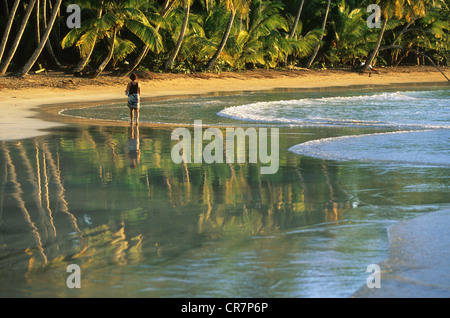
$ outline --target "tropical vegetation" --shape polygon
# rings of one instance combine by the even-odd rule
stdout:
[[[3,0],[0,9],[0,75],[10,74],[22,77],[31,71],[50,70],[62,70],[76,74],[95,77],[106,71],[116,75],[126,75],[135,70],[146,70],[156,72],[179,72],[236,71],[259,68],[271,69],[358,67],[366,60],[365,68],[370,64],[391,66],[413,64],[443,65],[448,66],[450,49],[449,33],[450,23],[448,19],[450,12],[448,2],[444,0],[376,0],[359,1],[347,0],[274,0],[42,0]],[[366,10],[369,4],[377,4],[380,8],[381,21],[379,28],[369,28],[367,21],[374,15]],[[69,28],[67,21],[72,18],[74,13],[66,8],[73,3],[80,7],[81,23],[78,28]]]

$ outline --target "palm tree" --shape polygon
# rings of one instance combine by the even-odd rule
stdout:
[[[79,63],[74,67],[73,72],[73,73],[82,72],[88,63],[94,50],[97,39],[97,30],[91,30],[93,37],[90,41],[88,41],[90,45],[90,49],[86,50]],[[91,2],[89,0],[88,4],[92,3],[95,7],[90,7],[95,10],[96,10],[97,14],[96,15],[95,20],[99,21],[102,15],[103,5],[104,1],[102,0],[99,2],[101,3]]]
[[[338,7],[337,13],[334,17],[332,23],[334,31],[334,38],[329,40],[332,44],[328,55],[328,59],[332,64],[336,62],[341,65],[345,65],[350,62],[354,65],[357,60],[361,60],[369,53],[368,48],[368,43],[373,35],[369,33],[366,22],[364,18],[365,14],[365,10],[358,8],[351,10],[346,4],[344,0]]]
[[[198,12],[191,12],[189,18],[189,31],[185,34],[182,47],[181,45],[178,59],[184,66],[196,71],[204,70],[204,65],[209,61],[209,57],[213,55],[217,48],[217,38],[221,37],[222,34],[218,37],[221,21],[220,17],[224,15],[225,10],[219,6],[215,6],[208,12],[204,10]],[[165,31],[172,32],[169,28]],[[168,16],[168,20],[172,20]]]
[[[369,66],[371,66],[375,57],[378,53],[383,37],[387,25],[388,19],[389,18],[385,17],[378,37],[376,45],[374,49],[369,57],[366,61],[361,70],[362,72],[366,71]]]
[[[18,77],[22,77],[28,74],[29,71],[35,63],[38,58],[40,55],[49,37],[50,33],[51,32],[58,13],[62,2],[62,0],[57,0],[55,5],[53,9],[52,15],[50,19],[49,23],[43,36],[38,46],[27,63],[23,67],[17,74]]]
[[[381,8],[384,19],[377,41],[376,45],[374,49],[362,68],[361,71],[362,72],[366,71],[372,64],[380,48],[386,28],[388,22],[391,17],[399,19],[405,18],[407,22],[409,22],[414,19],[418,16],[424,16],[426,11],[425,8],[427,3],[423,0],[418,0],[413,2],[408,0],[379,0],[375,2],[377,3]],[[432,0],[430,2],[434,3],[436,1]]]
[[[37,0],[36,7],[36,30],[35,28],[36,36],[36,44],[39,44],[40,42],[41,37],[40,32],[40,0]]]
[[[51,62],[59,68],[62,66],[55,54],[50,40],[51,39],[47,40],[45,45],[46,47],[47,52],[51,60]],[[43,16],[44,28],[47,28],[47,18],[46,14],[47,0],[43,0],[42,9],[43,7]]]
[[[135,60],[133,64],[128,71],[123,75],[124,77],[129,75],[132,71],[138,67],[145,58],[150,50],[151,46],[145,45],[144,46],[141,50],[140,54],[138,56]],[[173,7],[174,5],[178,0],[165,0],[165,1],[160,12],[160,16],[163,20]],[[161,22],[159,22],[156,27],[155,31],[158,32],[160,27],[161,27]]]
[[[215,64],[219,56],[223,50],[227,42],[233,23],[235,17],[237,12],[240,11],[242,15],[248,10],[249,4],[249,0],[223,0],[226,7],[230,12],[230,14],[226,29],[224,33],[221,41],[215,53],[210,60],[207,66],[206,70],[211,70]]]
[[[82,51],[82,57],[89,53],[96,41],[108,36],[110,40],[108,53],[103,61],[92,75],[95,78],[103,71],[113,57],[116,40],[121,29],[125,28],[133,33],[151,49],[158,52],[162,46],[161,36],[150,23],[143,12],[139,8],[142,4],[144,0],[130,0],[123,2],[116,0],[110,0],[104,7],[106,13],[98,19],[92,19],[84,22],[81,28],[70,31],[62,41],[62,47],[65,48],[75,45],[79,47]]]
[[[165,65],[165,69],[166,71],[171,69],[175,59],[178,54],[179,51],[183,42],[189,18],[190,8],[191,5],[190,0],[183,0],[184,9],[185,13],[183,22],[178,39],[177,43],[173,51],[170,56]]]
[[[288,23],[282,14],[284,7],[282,3],[278,1],[254,0],[251,4],[248,22],[249,42],[244,46],[243,63],[259,63],[268,67],[275,67],[278,62],[285,60],[288,54],[292,53],[293,47],[293,40],[284,36],[284,32],[288,32]]]
[[[314,51],[307,62],[306,67],[309,68],[313,62],[320,48],[320,42],[322,41],[325,30],[326,25],[329,11],[331,2],[331,0],[328,0],[327,2],[327,6],[325,14],[322,25],[322,33],[320,37],[319,41]]]
[[[0,44],[0,62],[1,62],[6,45],[11,29],[14,19],[14,17],[20,2],[20,0],[15,0],[13,7],[11,10],[7,24],[5,28],[5,29],[2,40]],[[6,0],[5,3],[7,3]]]
[[[28,4],[27,9],[23,18],[15,39],[5,60],[0,66],[0,75],[4,75],[6,72],[15,54],[21,40],[24,31],[26,27],[34,6],[36,2],[36,0],[31,0]]]
[[[92,74],[92,78],[95,78],[99,76],[103,71],[106,67],[113,56],[115,43],[116,43],[116,39],[119,26],[114,26],[112,32],[111,38],[109,51],[106,57],[103,62],[99,65],[95,72]]]

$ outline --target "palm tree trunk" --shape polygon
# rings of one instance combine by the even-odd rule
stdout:
[[[11,29],[14,19],[14,17],[20,2],[20,0],[16,0],[11,11],[3,36],[0,46],[0,62],[1,62],[3,55],[7,42]]]
[[[77,72],[81,72],[86,66],[87,65],[94,50],[97,39],[97,37],[96,37],[93,42],[93,44],[90,50],[86,56],[79,62],[73,70],[73,73]],[[97,19],[100,19],[102,15],[102,9],[98,10]]]
[[[165,69],[166,71],[171,69],[174,61],[181,47],[187,27],[188,22],[189,18],[190,7],[189,2],[185,0],[184,3],[185,16],[184,17],[183,23],[177,43],[175,48],[165,65]]]
[[[37,46],[39,44],[41,39],[40,28],[40,0],[37,0],[36,9],[36,28],[35,33],[36,31],[36,42]]]
[[[325,30],[327,19],[329,11],[331,0],[328,0],[327,7],[325,15],[323,22],[322,29],[322,34],[320,37],[319,42],[314,51],[310,57],[307,63],[306,67],[309,68],[313,62],[320,48],[320,41],[322,41]]]
[[[386,27],[388,19],[386,18],[385,17],[380,33],[378,37],[377,43],[375,48],[371,54],[369,58],[365,63],[361,70],[361,72],[365,72],[370,65],[372,64],[375,57],[378,53],[383,37]]]
[[[143,48],[142,48],[141,52],[137,58],[136,59],[133,65],[123,76],[126,77],[138,67],[147,55],[150,50],[150,47],[146,45],[145,44]]]
[[[4,75],[6,72],[13,58],[18,47],[24,31],[35,4],[36,0],[31,0],[29,4],[28,5],[26,12],[22,20],[21,25],[18,31],[14,42],[5,60],[0,66],[0,75]]]
[[[103,71],[108,64],[112,57],[113,57],[115,40],[116,40],[117,30],[118,29],[114,28],[113,31],[110,49],[108,55],[92,76],[92,78],[95,78],[99,76],[102,71],[103,73]]]
[[[235,12],[231,11],[230,17],[228,23],[226,31],[219,46],[217,50],[209,62],[207,67],[207,71],[211,70],[214,65],[216,62],[220,54],[223,50],[225,46],[229,36],[233,23],[235,16]]]
[[[62,0],[57,0],[57,1],[53,9],[52,15],[50,19],[49,24],[38,46],[30,59],[25,65],[17,74],[18,77],[22,77],[26,75],[35,63],[41,53],[43,48],[49,37],[50,33],[51,32],[62,2]]]
[[[90,50],[80,61],[74,68],[71,73],[75,73],[83,71],[86,66],[87,65],[94,50],[96,42],[96,37],[95,40]]]
[[[295,34],[298,24],[301,14],[302,10],[305,0],[301,0],[301,2],[299,8],[298,13],[295,20],[290,34],[290,38],[293,38]]]
[[[56,67],[61,68],[62,66],[55,54],[50,40],[47,40],[46,45],[46,49],[51,61]],[[47,6],[46,3],[47,0],[43,0],[43,6],[42,4],[43,10],[43,16],[44,28],[47,28],[47,24],[46,7]]]

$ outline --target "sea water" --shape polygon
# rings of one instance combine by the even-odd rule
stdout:
[[[107,120],[100,126],[95,122],[53,129],[45,136],[0,144],[0,296],[40,297],[349,297],[366,284],[368,265],[384,263],[389,251],[388,228],[398,222],[448,208],[449,138],[449,88],[442,86],[405,87],[332,90],[278,90],[267,92],[242,92],[168,98],[142,101],[141,120],[144,124],[136,127],[106,124],[129,121],[126,102],[106,102],[93,107],[62,110],[62,116]],[[173,127],[155,128],[144,123],[172,123],[192,128],[195,119],[219,127],[278,127],[280,132],[280,166],[276,174],[262,175],[258,163],[209,164],[205,163],[177,164],[171,158]],[[67,288],[68,268],[72,263],[80,266],[81,288]],[[139,149],[139,153],[130,152],[130,141]]]

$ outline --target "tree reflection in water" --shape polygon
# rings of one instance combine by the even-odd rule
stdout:
[[[170,155],[171,146],[170,131],[162,129],[111,127],[88,127],[53,135],[15,142],[2,142],[0,165],[2,170],[0,224],[1,235],[0,254],[0,266],[3,278],[10,270],[15,277],[25,277],[29,283],[39,279],[39,272],[46,268],[61,268],[75,262],[81,265],[82,270],[100,268],[106,266],[122,266],[154,258],[169,258],[209,241],[267,235],[304,225],[336,221],[343,218],[343,214],[350,206],[349,199],[336,181],[340,168],[315,160],[304,160],[286,152],[281,155],[279,173],[272,175],[261,175],[259,164],[174,164]],[[55,283],[59,287],[66,282],[56,274]]]

